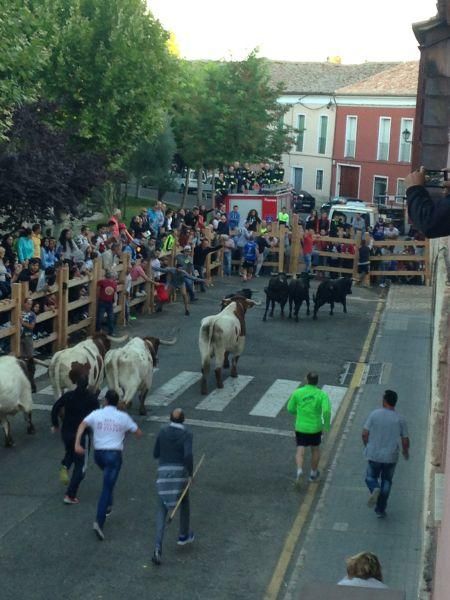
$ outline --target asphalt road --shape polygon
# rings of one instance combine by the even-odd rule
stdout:
[[[171,390],[179,395],[167,406],[151,406],[152,397],[161,399],[161,388],[183,372],[199,373],[198,330],[201,317],[217,312],[221,296],[241,287],[236,277],[217,282],[191,306],[191,317],[185,317],[180,302],[169,306],[162,313],[135,321],[130,329],[132,334],[170,337],[179,329],[177,345],[160,347],[160,363],[153,382],[148,417],[138,417],[136,404],[131,413],[145,433],[141,440],[127,439],[122,470],[116,487],[114,511],[105,526],[106,541],[99,542],[91,529],[102,479],[93,461],[79,490],[80,505],[68,507],[62,503],[64,489],[58,479],[59,463],[64,451],[59,437],[51,435],[48,409],[54,399],[45,392],[49,382],[44,374],[38,381],[38,392],[33,400],[41,407],[34,412],[37,435],[28,437],[20,415],[11,420],[16,447],[9,449],[0,448],[1,485],[0,490],[0,567],[2,600],[29,598],[35,600],[67,597],[71,599],[119,599],[137,596],[159,599],[185,599],[220,600],[262,598],[305,492],[293,489],[294,463],[293,418],[282,408],[274,416],[262,416],[268,409],[258,403],[270,387],[277,381],[272,404],[287,400],[286,389],[303,380],[307,371],[316,370],[320,375],[320,385],[329,385],[337,397],[344,387],[339,380],[347,362],[357,361],[375,310],[379,290],[356,289],[349,299],[347,316],[338,305],[332,318],[324,306],[316,322],[306,316],[303,305],[299,323],[280,318],[278,308],[274,318],[263,324],[263,307],[256,307],[247,312],[247,345],[238,367],[242,389],[223,406],[223,397],[206,396],[207,409],[196,408],[202,400],[199,381],[190,386],[186,378]],[[192,527],[197,538],[191,546],[177,547],[178,524],[175,520],[167,529],[161,568],[151,564],[156,500],[154,484],[156,465],[151,455],[160,420],[166,420],[171,408],[177,405],[184,407],[194,433],[195,457],[206,456],[191,495]],[[267,279],[263,277],[251,283],[261,300]],[[211,373],[209,392],[215,389]]]

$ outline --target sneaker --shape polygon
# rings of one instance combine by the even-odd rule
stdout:
[[[136,293],[136,297],[144,297],[146,296],[146,292],[144,291],[139,291]]]
[[[153,563],[154,564],[158,566],[161,565],[161,551],[158,549],[160,548],[155,548],[151,559]]]
[[[112,508],[112,506],[108,506],[110,507],[107,507],[106,512],[106,517],[109,517],[112,513],[113,506]]]
[[[371,492],[368,499],[367,504],[370,507],[375,506],[378,500],[378,499],[380,492],[380,488],[377,487]]]
[[[75,504],[79,504],[79,499],[75,497],[71,497],[67,495],[65,495],[63,501],[64,503],[68,505]]]
[[[189,310],[185,310],[185,316],[189,316],[190,314]]]
[[[61,466],[59,473],[59,477],[62,484],[67,486],[68,485],[70,480],[69,475],[69,473],[67,467],[63,466]]]
[[[379,287],[384,288],[386,287],[386,284],[385,283],[381,283],[380,282]]]
[[[130,315],[128,320],[130,321],[134,321],[137,320],[137,317],[133,316]]]
[[[183,546],[187,544],[191,543],[194,541],[195,537],[193,532],[188,533],[190,534],[184,536],[180,535],[177,542],[178,545]]]
[[[103,541],[105,538],[104,534],[102,529],[97,522],[94,522],[93,527],[93,529],[97,536],[100,541]]]
[[[198,300],[198,298],[194,297],[195,298],[191,298],[190,301],[191,302],[199,301]]]
[[[383,519],[387,517],[386,512],[376,512],[376,517],[379,519]]]
[[[311,474],[310,475],[308,480],[310,481],[308,482],[314,482],[318,481],[318,480],[320,476],[320,472],[321,471],[317,470],[315,475]]]

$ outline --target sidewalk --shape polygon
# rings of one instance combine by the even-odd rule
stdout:
[[[427,425],[430,402],[431,338],[431,288],[407,286],[391,286],[370,359],[370,363],[384,363],[381,378],[378,382],[362,385],[355,399],[338,444],[334,461],[327,473],[316,509],[298,554],[286,580],[284,591],[279,596],[285,600],[299,599],[299,590],[305,582],[336,582],[345,575],[345,558],[364,550],[372,551],[379,557],[383,570],[384,581],[390,588],[404,590],[407,600],[416,600],[421,559],[423,493]],[[372,508],[367,507],[368,492],[364,482],[366,462],[362,452],[361,431],[367,415],[381,404],[382,392],[388,388],[394,389],[399,395],[397,410],[407,418],[411,443],[411,454],[409,463],[400,458],[396,471],[387,510],[387,519],[381,520],[376,518]]]

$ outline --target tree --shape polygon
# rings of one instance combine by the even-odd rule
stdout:
[[[60,105],[57,121],[66,128],[74,128],[81,144],[85,149],[104,152],[116,165],[132,151],[142,137],[149,139],[162,129],[172,88],[171,79],[175,70],[176,60],[167,47],[168,34],[147,10],[144,0],[46,0],[50,58],[44,75],[46,96]]]
[[[32,105],[24,105],[13,114],[13,125],[7,133],[9,139],[0,147],[0,214],[4,228],[16,229],[23,221],[33,222],[48,219],[56,219],[63,214],[82,215],[85,200],[94,188],[102,184],[107,179],[106,158],[92,152],[81,152],[70,143],[70,137],[67,132],[61,131],[50,124],[58,107],[47,103],[40,102]]]
[[[0,14],[0,140],[5,139],[6,131],[12,126],[12,115],[16,107],[28,101],[34,100],[38,97],[40,88],[40,74],[48,59],[48,53],[42,28],[43,6],[38,4],[35,8],[33,0],[2,0]]]
[[[136,181],[136,197],[139,197],[139,189],[144,177],[149,185],[158,189],[158,199],[161,200],[166,192],[174,189],[173,178],[170,172],[173,158],[176,148],[174,137],[169,121],[167,119],[165,129],[151,142],[145,140],[141,142],[131,156],[127,166],[128,172],[132,174]]]
[[[287,109],[277,101],[282,91],[281,87],[272,85],[266,62],[253,52],[245,61],[239,62],[218,63],[208,62],[183,65],[183,75],[174,106],[174,127],[178,150],[185,162],[196,169],[202,166],[210,168],[218,167],[236,160],[252,162],[263,160],[278,159],[292,142],[290,138],[291,129],[282,124],[282,117]],[[189,105],[189,111],[184,110]]]

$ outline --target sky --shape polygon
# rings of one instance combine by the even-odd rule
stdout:
[[[369,61],[403,61],[420,59],[417,42],[411,28],[412,23],[429,19],[436,14],[436,0],[309,0],[220,0],[147,0],[148,7],[165,29],[174,33],[182,57],[187,59],[242,60],[257,46],[259,55],[272,60],[295,61],[324,61],[330,56],[340,56],[345,64]]]

